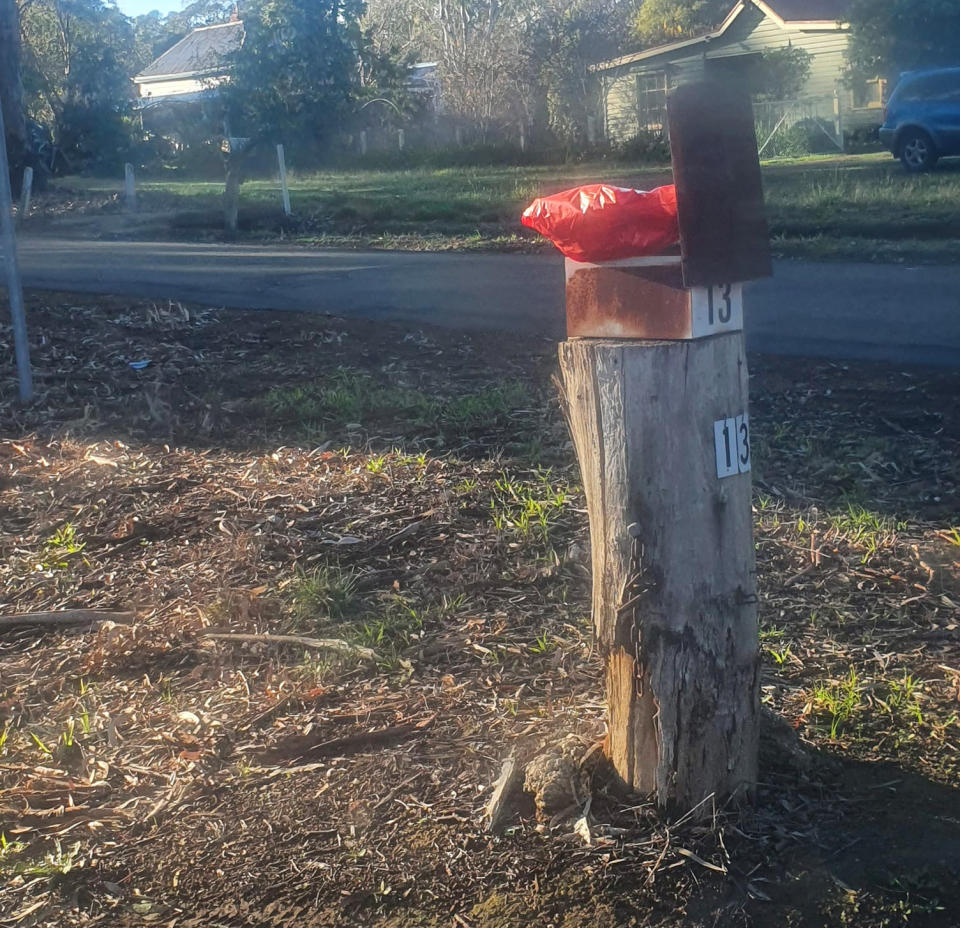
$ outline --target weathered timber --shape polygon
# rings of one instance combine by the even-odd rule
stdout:
[[[750,792],[755,782],[758,732],[758,642],[749,472],[718,479],[713,422],[747,412],[748,383],[742,331],[689,341],[655,341],[575,339],[560,344],[559,350],[568,417],[580,464],[590,521],[595,635],[604,663],[609,719],[609,755],[616,771],[628,787],[642,793],[655,793],[660,807],[687,812],[713,793],[718,801]]]

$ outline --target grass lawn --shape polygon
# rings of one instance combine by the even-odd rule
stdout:
[[[588,535],[580,482],[554,386],[555,344],[293,313],[232,312],[116,298],[32,293],[29,309],[37,401],[19,407],[7,319],[0,320],[0,923],[21,926],[396,928],[728,928],[956,928],[960,901],[960,439],[959,374],[879,366],[751,357],[751,428],[764,730],[756,805],[742,813],[722,807],[705,823],[661,818],[644,797],[624,797],[600,762],[604,723],[601,660],[591,640]],[[505,757],[558,752],[596,759],[563,768],[582,785],[575,816],[537,817],[532,800],[519,804],[505,834],[487,832],[483,812]],[[11,619],[12,614],[103,609],[111,621],[70,626]]]
[[[534,197],[581,183],[600,180],[647,187],[670,181],[669,167],[636,170],[627,165],[607,163],[569,166],[466,168],[431,170],[324,172],[290,177],[293,218],[284,222],[280,214],[278,184],[274,179],[248,181],[242,188],[241,223],[245,237],[261,239],[279,236],[316,245],[444,250],[448,249],[527,250],[541,246],[537,237],[520,229],[519,213]],[[960,241],[960,160],[945,160],[934,173],[910,176],[886,153],[767,162],[763,169],[771,233],[776,254],[792,257],[941,262],[954,260]],[[142,180],[138,186],[142,214],[164,214],[165,228],[171,237],[217,237],[220,233],[220,182]],[[119,183],[80,178],[58,180],[54,192],[38,199],[39,213],[62,211],[64,198],[70,198],[74,209],[117,212]]]

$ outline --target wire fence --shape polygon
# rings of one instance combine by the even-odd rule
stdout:
[[[809,97],[783,101],[763,101],[754,103],[754,114],[760,155],[793,154],[813,150],[843,150],[843,133],[838,98],[832,94],[816,97]]]

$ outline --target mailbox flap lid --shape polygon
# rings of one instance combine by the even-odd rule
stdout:
[[[680,85],[667,98],[667,115],[678,208],[678,216],[684,283],[688,288],[771,276],[772,268],[752,105],[747,92],[711,80]]]

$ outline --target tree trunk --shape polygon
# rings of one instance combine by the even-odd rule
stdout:
[[[28,147],[21,75],[19,16],[16,0],[0,0],[0,103],[5,126],[12,185],[15,191],[19,190],[19,181],[26,158]]]
[[[610,756],[618,775],[633,791],[655,794],[661,808],[687,812],[713,793],[718,801],[751,792],[756,779],[759,671],[750,475],[744,472],[719,479],[714,422],[747,412],[747,374],[742,331],[689,341],[571,340],[560,344],[560,358],[571,430],[579,459],[589,515],[592,550],[594,627],[605,669]]]
[[[224,194],[224,220],[226,233],[232,236],[236,234],[238,229],[238,221],[239,199],[241,180],[241,172],[238,156],[230,154],[226,156],[225,162],[226,174]]]

